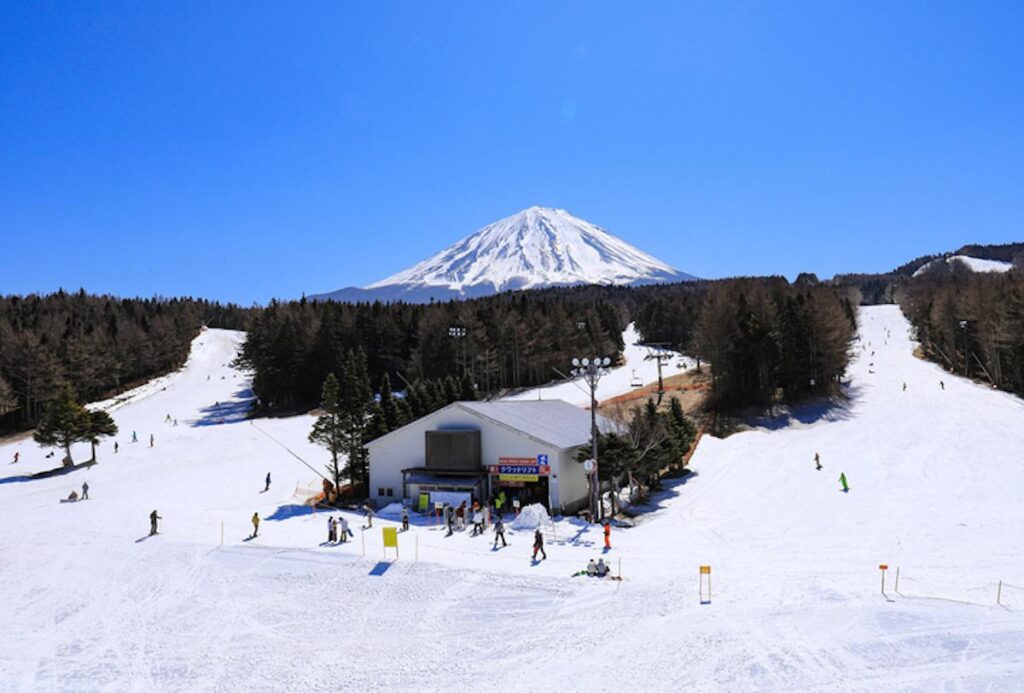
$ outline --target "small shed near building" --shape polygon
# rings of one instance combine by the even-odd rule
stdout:
[[[577,450],[591,441],[591,412],[560,400],[530,401],[456,402],[368,443],[370,498],[377,506],[408,499],[416,509],[433,508],[435,503],[451,503],[470,498],[484,502],[504,491],[508,499],[518,498],[523,505],[538,501],[555,513],[571,513],[588,505],[588,477],[576,458]],[[615,430],[617,424],[598,415],[598,428],[603,432]]]

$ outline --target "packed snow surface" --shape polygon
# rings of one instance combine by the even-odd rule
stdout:
[[[524,507],[511,524],[512,529],[519,530],[535,530],[550,523],[551,520],[545,507],[540,504],[532,504]]]
[[[951,266],[955,263],[961,263],[973,272],[992,272],[1001,273],[1009,271],[1013,268],[1013,264],[1009,262],[982,259],[961,255],[954,255],[948,257],[935,259],[924,265],[914,272],[913,276],[916,277],[926,273],[938,264],[945,263]]]
[[[114,410],[121,451],[104,442],[97,466],[55,478],[26,478],[54,463],[28,439],[0,442],[0,690],[447,690],[484,681],[522,690],[645,690],[1019,690],[1024,676],[1024,512],[1019,490],[1024,460],[1024,404],[1013,397],[955,377],[915,357],[907,323],[895,307],[864,308],[845,406],[808,406],[723,440],[705,436],[691,463],[694,474],[669,484],[631,529],[614,529],[606,559],[623,581],[570,576],[602,553],[601,529],[559,519],[544,528],[548,560],[531,563],[532,532],[507,531],[509,547],[493,549],[493,536],[457,532],[450,537],[431,519],[414,515],[411,531],[399,533],[400,557],[383,550],[380,528],[397,523],[378,517],[366,531],[361,513],[344,512],[356,536],[347,544],[326,546],[327,515],[296,504],[296,488],[318,480],[291,452],[319,468],[328,455],[306,441],[311,418],[245,421],[248,379],[228,366],[242,335],[209,329],[196,340],[188,365]],[[711,566],[711,604],[698,603],[698,569]],[[87,479],[91,500],[59,503]],[[163,518],[160,535],[148,537],[148,513],[157,508]],[[249,540],[253,511],[263,517],[258,537]],[[849,493],[839,491],[839,473],[849,478]],[[883,597],[879,564],[889,565]]]
[[[624,352],[624,365],[608,368],[598,382],[595,395],[598,402],[628,392],[636,387],[658,382],[658,365],[653,356],[657,354],[670,356],[662,365],[662,374],[665,378],[685,372],[696,367],[696,361],[677,352],[657,347],[644,346],[634,323],[630,323],[623,332]],[[590,408],[590,390],[581,377],[573,377],[553,384],[527,390],[506,397],[511,400],[563,400],[585,408]],[[573,365],[566,363],[564,372],[568,374]],[[605,354],[594,354],[590,357],[604,358]]]
[[[410,268],[365,287],[372,289],[395,285],[442,286],[460,291],[486,284],[495,291],[545,286],[588,283],[599,284],[616,284],[693,279],[602,229],[563,210],[534,206],[491,224]]]

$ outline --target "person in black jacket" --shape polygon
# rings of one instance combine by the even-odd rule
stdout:
[[[494,548],[496,549],[498,544],[499,538],[503,546],[508,546],[505,537],[503,520],[500,515],[497,515],[494,525],[494,531],[495,535],[494,542]]]
[[[157,526],[157,521],[163,518],[157,514],[157,510],[154,510],[150,515],[151,529],[150,536],[154,535],[158,533]]]
[[[544,561],[546,559],[546,553],[544,549],[544,544],[543,537],[540,527],[535,530],[533,550],[533,560],[536,561],[538,552],[542,555]]]

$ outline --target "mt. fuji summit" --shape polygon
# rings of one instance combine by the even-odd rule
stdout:
[[[360,301],[374,300],[420,302],[478,297],[509,290],[583,284],[633,285],[694,280],[694,276],[684,273],[628,244],[605,230],[559,209],[534,206],[493,223],[412,267],[363,288],[349,288],[310,297],[317,300]]]

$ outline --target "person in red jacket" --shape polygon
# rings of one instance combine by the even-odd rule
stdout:
[[[611,530],[610,520],[606,518],[604,521],[603,530],[605,550],[611,550],[610,538]]]

